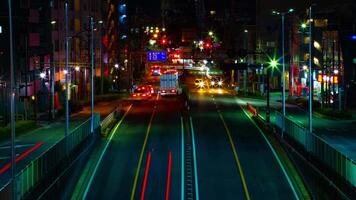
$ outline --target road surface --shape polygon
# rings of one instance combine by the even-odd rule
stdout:
[[[91,175],[91,180],[84,184],[83,191],[85,199],[183,199],[216,199],[295,199],[295,193],[272,150],[263,135],[239,106],[234,96],[191,93],[189,101],[182,97],[158,97],[147,102],[135,103],[117,125],[107,141],[108,146],[102,150],[102,157],[91,162],[97,162],[97,167]]]

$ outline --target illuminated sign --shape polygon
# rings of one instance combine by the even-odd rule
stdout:
[[[158,52],[150,51],[147,53],[147,57],[148,61],[166,61],[167,59],[167,53],[165,52]]]
[[[0,26],[0,35],[2,32],[2,26]]]

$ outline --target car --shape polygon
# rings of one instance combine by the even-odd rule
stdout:
[[[203,79],[197,79],[194,81],[194,85],[199,88],[203,88],[207,85],[206,84]]]
[[[209,83],[210,88],[221,88],[223,85],[223,81],[221,79],[217,78],[212,78]]]
[[[152,96],[151,89],[150,91],[149,87],[144,86],[140,86],[135,89],[133,93],[131,93],[130,98],[132,100],[136,101],[145,100],[149,100]]]
[[[162,70],[158,67],[156,66],[157,67],[152,67],[150,70],[151,76],[160,76],[162,74]]]
[[[151,94],[154,94],[155,93],[154,88],[152,85],[147,85],[147,87]]]
[[[146,85],[140,85],[136,88],[145,89],[147,90],[152,94],[156,93],[155,92],[154,87],[152,85],[148,84]]]

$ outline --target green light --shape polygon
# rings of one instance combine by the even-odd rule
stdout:
[[[290,13],[295,11],[294,10],[292,7],[290,10],[289,8],[289,11]]]
[[[301,28],[305,29],[307,26],[307,24],[306,23],[302,23],[301,26]]]
[[[273,59],[274,60],[269,61],[271,62],[269,63],[272,68],[276,68],[278,64],[278,61]]]
[[[211,31],[210,30],[208,34],[210,35],[208,36],[213,36],[214,33]]]

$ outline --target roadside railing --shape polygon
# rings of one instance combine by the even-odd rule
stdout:
[[[116,119],[117,115],[119,115],[121,111],[122,107],[122,104],[119,105],[121,106],[116,107],[109,115],[105,117],[100,124],[102,130],[106,130],[108,126],[112,123],[112,121]]]
[[[310,132],[304,127],[294,122],[287,117],[283,120],[284,115],[276,111],[276,126],[282,129],[283,123],[285,120],[285,133],[290,137],[296,141],[301,145],[311,154],[319,158],[322,162],[328,166],[336,172],[354,187],[356,187],[356,162],[342,153],[336,149],[322,138],[315,134]]]
[[[17,187],[16,196],[20,199],[30,192],[31,190],[35,188],[37,184],[52,172],[54,168],[66,159],[70,153],[74,151],[76,147],[82,143],[91,133],[91,119],[88,119],[79,126],[70,132],[70,134],[56,143],[45,152],[35,159],[16,175],[16,189]],[[11,199],[12,184],[11,179],[4,187],[0,189],[0,199]],[[100,127],[100,115],[95,113],[94,118],[94,130]]]

